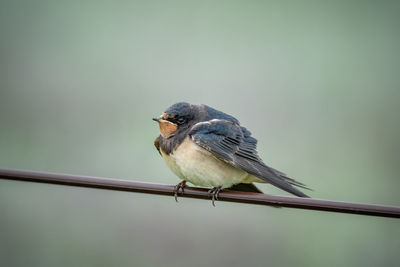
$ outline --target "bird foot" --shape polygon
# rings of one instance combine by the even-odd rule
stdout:
[[[222,186],[217,186],[219,187],[215,187],[209,190],[208,193],[212,199],[212,204],[215,208],[215,200],[218,200],[219,194],[222,189]]]
[[[174,187],[174,197],[177,203],[178,201],[177,196],[178,198],[179,191],[181,191],[182,196],[184,192],[184,188],[186,187],[186,182],[187,181],[183,180]]]

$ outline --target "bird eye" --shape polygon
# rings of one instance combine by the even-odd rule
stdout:
[[[180,116],[177,120],[177,123],[181,125],[182,124],[185,122],[185,118],[181,117]]]

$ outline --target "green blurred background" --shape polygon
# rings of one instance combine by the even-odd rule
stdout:
[[[259,153],[266,163],[305,183],[315,190],[309,194],[316,198],[381,204],[400,205],[399,187],[400,83],[400,6],[398,1],[293,1],[10,1],[0,1],[0,167],[107,177],[171,184],[180,182],[165,165],[152,144],[159,130],[151,119],[175,102],[204,103],[233,115],[259,139]],[[0,180],[0,266],[344,266],[397,266],[400,261],[400,225],[398,220],[372,217],[218,202],[214,209],[209,201],[182,198],[178,204],[170,197]],[[288,195],[282,191],[262,184],[265,193]]]

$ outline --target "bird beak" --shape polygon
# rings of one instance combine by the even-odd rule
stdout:
[[[162,118],[160,117],[155,117],[157,118],[152,118],[153,121],[159,122]]]

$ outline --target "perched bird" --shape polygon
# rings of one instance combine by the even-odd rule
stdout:
[[[157,118],[152,118],[159,123],[160,134],[153,143],[170,169],[183,181],[175,186],[174,194],[176,200],[180,190],[183,194],[187,182],[204,187],[213,187],[209,192],[212,198],[213,205],[220,191],[227,188],[243,191],[254,192],[262,192],[254,186],[253,182],[264,183],[269,183],[281,189],[300,197],[309,197],[293,186],[297,186],[308,189],[305,185],[287,176],[281,172],[265,165],[257,153],[256,149],[257,141],[245,127],[241,126],[236,118],[205,105],[195,105],[184,102],[180,102],[171,106]]]

